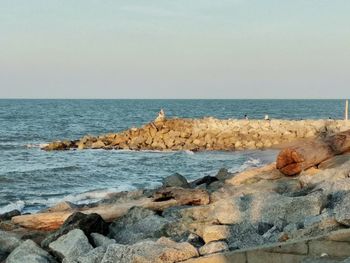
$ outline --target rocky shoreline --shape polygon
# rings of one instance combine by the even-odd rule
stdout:
[[[21,215],[19,210],[0,215],[0,262],[13,263],[58,263],[103,263],[198,262],[243,262],[247,263],[266,262],[349,262],[350,258],[350,148],[349,131],[337,133],[346,129],[350,123],[341,121],[255,121],[243,120],[221,121],[208,118],[201,120],[159,119],[138,129],[131,129],[121,133],[96,137],[86,137],[77,141],[51,143],[44,150],[58,150],[94,148],[115,149],[126,148],[135,150],[148,149],[175,150],[179,144],[175,140],[182,138],[181,149],[196,150],[242,149],[236,146],[237,140],[223,140],[223,144],[218,143],[225,135],[251,140],[256,139],[254,147],[267,138],[278,138],[278,144],[308,138],[309,140],[296,142],[280,152],[276,163],[235,173],[222,169],[214,176],[206,176],[191,182],[178,173],[163,179],[163,185],[155,189],[141,189],[136,191],[112,193],[101,201],[87,205],[80,205],[64,202],[38,213]],[[301,165],[302,170],[292,176],[277,164],[283,160],[294,167],[306,161],[308,165]],[[196,144],[195,140],[207,142],[208,135],[218,124],[228,126],[227,131],[221,126],[212,144]],[[317,158],[317,149],[327,150],[327,158]],[[237,122],[246,127],[233,133],[232,127],[237,127]],[[162,135],[162,148],[153,142]],[[151,136],[152,144],[146,143],[142,136]],[[342,238],[335,241],[329,237],[341,233]],[[173,144],[168,144],[169,133],[176,137],[170,140]],[[309,151],[313,152],[311,160],[307,160]],[[203,132],[193,135],[200,126]],[[249,144],[242,144],[243,149]],[[150,130],[156,131],[152,136]],[[269,147],[262,142],[263,147]],[[181,133],[188,134],[182,137]]]
[[[277,169],[275,163],[233,174],[224,169],[220,170],[216,176],[207,176],[192,182],[178,174],[165,178],[161,188],[111,194],[108,198],[95,204],[80,206],[65,202],[34,215],[19,215],[15,212],[0,216],[0,262],[16,263],[23,262],[104,262],[180,262],[188,260],[195,262],[227,262],[215,260],[230,255],[241,255],[247,249],[258,248],[262,246],[288,244],[301,240],[307,240],[336,231],[346,231],[350,225],[350,154],[342,154],[334,157],[294,177],[286,177]],[[291,262],[321,262],[312,260],[307,256],[302,256],[300,260]],[[344,253],[333,262],[340,262],[350,256]]]
[[[46,150],[93,149],[156,150],[189,150],[193,151],[214,150],[223,150],[227,151],[251,149],[264,149],[274,147],[297,140],[322,136],[327,136],[332,134],[350,129],[350,122],[339,120],[231,120],[221,120],[212,118],[194,119],[175,119],[157,118],[157,119],[139,128],[132,128],[125,131],[98,136],[91,136],[87,135],[80,139],[72,141],[68,140],[52,142],[42,148]]]

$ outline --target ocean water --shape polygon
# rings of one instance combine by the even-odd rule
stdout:
[[[146,187],[152,188],[161,184],[162,178],[177,172],[182,174],[191,180],[207,175],[215,175],[220,168],[225,167],[232,171],[238,171],[249,167],[262,165],[275,159],[276,151],[208,152],[191,153],[187,151],[179,152],[121,151],[87,150],[81,151],[47,152],[40,150],[39,145],[55,140],[79,138],[87,134],[97,135],[111,132],[115,132],[142,125],[154,119],[162,107],[168,117],[184,117],[195,118],[209,116],[223,119],[232,118],[241,118],[246,114],[251,118],[261,119],[268,113],[270,118],[301,119],[342,118],[343,114],[344,102],[340,100],[0,100],[0,214],[16,208],[26,212],[34,212],[63,200],[67,200],[77,203],[93,202],[102,198],[109,192],[128,190]]]

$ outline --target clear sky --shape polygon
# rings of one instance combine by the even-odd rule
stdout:
[[[0,97],[5,98],[339,98],[350,97],[350,0],[123,0],[0,0]]]

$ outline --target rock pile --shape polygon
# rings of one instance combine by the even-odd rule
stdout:
[[[98,136],[85,136],[79,140],[71,141],[62,141],[52,142],[42,149],[47,150],[88,149],[117,149],[140,150],[189,150],[193,151],[204,150],[229,150],[260,149],[269,148],[273,146],[299,139],[308,138],[327,135],[350,129],[350,122],[338,120],[302,120],[298,121],[286,120],[221,120],[212,118],[196,119],[171,119],[159,118],[155,121],[147,124],[140,128],[134,128],[118,133],[109,134]]]
[[[230,251],[244,251],[249,248],[282,242],[307,239],[337,230],[347,229],[350,225],[350,155],[344,156],[325,161],[316,168],[304,171],[298,177],[286,177],[275,168],[275,163],[266,166],[245,171],[238,174],[232,174],[223,168],[215,177],[207,177],[189,183],[184,176],[175,174],[164,180],[161,189],[148,190],[118,194],[91,206],[90,210],[76,206],[58,206],[41,214],[17,216],[13,217],[11,222],[7,219],[1,223],[12,225],[13,231],[0,231],[0,258],[12,263],[23,262],[23,256],[28,255],[25,262],[64,262],[68,263],[97,262],[109,263],[120,262],[179,262],[194,258],[206,257],[218,253],[226,253]],[[48,233],[35,243],[29,239],[36,235],[26,233],[24,229],[13,224],[15,222],[25,223],[18,218],[28,219],[32,224],[40,224],[35,219],[43,215],[53,221],[57,218],[60,208],[72,214],[59,229]],[[113,213],[122,208],[124,213]],[[101,216],[91,213],[98,210]],[[151,198],[153,203],[145,202]]]

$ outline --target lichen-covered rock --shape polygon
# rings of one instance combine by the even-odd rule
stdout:
[[[30,240],[26,240],[20,245],[10,254],[6,260],[6,263],[54,263],[56,262],[50,254],[46,251],[40,248],[37,244]]]

